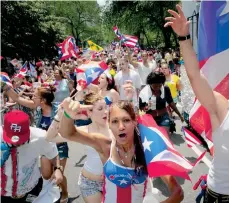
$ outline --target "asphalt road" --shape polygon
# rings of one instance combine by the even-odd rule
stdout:
[[[80,171],[84,163],[86,156],[86,151],[83,145],[71,142],[69,145],[69,157],[65,173],[68,181],[68,187],[69,193],[71,198],[70,198],[69,202],[76,203],[82,203],[84,202],[80,195],[80,191],[77,184]],[[195,198],[200,190],[194,191],[192,188],[201,175],[208,173],[208,167],[205,163],[201,161],[190,173],[190,175],[192,182],[178,178],[177,179],[179,183],[182,187],[184,192],[184,198],[183,203],[191,203],[195,202]],[[182,123],[178,120],[176,120],[176,126],[177,132],[170,137],[176,148],[182,155],[192,162],[196,161],[197,155],[193,149],[188,148],[185,142],[181,131]],[[154,188],[155,187],[161,191],[160,199],[162,200],[166,199],[169,195],[167,188],[161,180],[162,179],[158,178],[153,181]],[[204,150],[200,147],[197,147],[202,151]],[[207,157],[210,161],[210,156],[207,155]]]

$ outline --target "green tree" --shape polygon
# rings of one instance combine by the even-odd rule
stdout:
[[[2,14],[1,18],[2,22],[1,43],[1,47],[2,55],[5,56],[13,57],[17,54],[24,59],[28,60],[26,59],[37,57],[52,57],[56,55],[56,52],[54,48],[57,41],[64,38],[64,28],[61,29],[60,23],[58,24],[59,21],[54,17],[56,16],[51,16],[49,10],[46,9],[46,3],[39,1],[2,1],[1,4]]]
[[[141,35],[145,39],[148,45],[153,43],[149,40],[152,38],[152,35],[157,36],[157,38],[154,43],[154,45],[162,43],[157,40],[162,38],[164,43],[165,47],[172,47],[173,43],[177,44],[176,38],[175,38],[171,28],[164,28],[164,24],[165,22],[164,17],[168,16],[167,9],[174,9],[176,4],[179,2],[175,1],[125,1],[126,2],[118,1],[112,1],[105,9],[103,16],[104,16],[106,25],[109,26],[117,24],[121,28],[123,33],[133,34],[137,36],[141,39]]]
[[[55,5],[55,10],[52,10],[52,13],[55,12],[55,15],[59,17],[66,18],[65,23],[67,26],[67,32],[71,34],[76,40],[76,44],[80,45],[82,41],[89,38],[94,39],[101,41],[101,27],[100,8],[97,4],[96,1],[57,1],[56,3],[54,2],[51,4]]]

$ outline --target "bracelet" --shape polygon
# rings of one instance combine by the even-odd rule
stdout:
[[[133,101],[133,100],[132,98],[131,100],[128,101],[132,103]]]
[[[67,111],[64,111],[65,118],[66,117],[70,119],[72,118],[65,112]]]
[[[185,36],[178,36],[178,40],[180,41],[184,41],[190,39],[190,34],[189,34]]]

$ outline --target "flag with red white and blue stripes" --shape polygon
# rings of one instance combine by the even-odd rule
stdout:
[[[202,159],[206,152],[205,152],[198,158],[194,164],[190,162],[177,151],[169,139],[167,134],[165,130],[158,126],[151,115],[146,114],[138,118],[140,135],[144,151],[147,167],[148,173],[150,177],[158,177],[168,175],[178,176],[188,180],[190,180],[188,173],[198,162]]]
[[[228,69],[229,60],[229,1],[222,0],[224,1],[202,1],[200,8],[198,40],[198,56],[200,68],[205,77],[207,78],[208,82],[213,89],[226,97],[226,99],[229,99],[229,67]],[[193,128],[200,134],[206,136],[210,140],[212,140],[212,129],[210,120],[210,116],[204,107],[200,105],[199,101],[196,101],[190,113],[190,123]]]
[[[121,34],[117,26],[115,26],[114,25],[113,30],[118,38],[119,38],[120,42],[124,45],[131,48],[138,47],[139,47],[138,42],[138,37],[134,36]]]

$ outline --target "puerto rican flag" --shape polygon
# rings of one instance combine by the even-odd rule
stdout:
[[[28,70],[27,65],[27,60],[21,68],[19,72],[19,74],[25,75],[26,74]]]
[[[1,83],[3,83],[11,87],[13,87],[10,79],[7,73],[3,72],[1,72],[0,75],[0,79]]]
[[[146,114],[138,118],[139,127],[141,140],[143,145],[144,152],[147,165],[148,173],[150,177],[158,177],[166,175],[178,176],[188,180],[190,180],[188,173],[198,162],[202,159],[206,152],[205,152],[198,158],[194,164],[190,162],[185,158],[176,150],[171,142],[168,137],[166,131],[162,128],[158,126],[151,115]]]
[[[201,145],[201,141],[198,139],[196,137],[192,132],[187,129],[188,128],[183,127],[182,131],[183,131],[185,137],[185,141],[186,141],[188,147],[191,148],[196,145]]]
[[[199,28],[198,39],[198,54],[200,69],[207,79],[211,87],[216,91],[220,93],[229,99],[229,66],[228,68],[229,60],[229,1],[202,1],[200,9]],[[212,129],[209,115],[205,108],[200,105],[199,101],[196,101],[190,113],[190,123],[193,128],[200,134],[205,137],[212,142]]]
[[[77,77],[77,81],[78,85],[77,89],[80,90],[85,88],[90,84],[96,80],[108,67],[106,63],[102,61],[103,62],[97,62],[91,61],[88,63],[84,64],[77,68],[76,69]]]
[[[128,47],[132,48],[136,47],[139,47],[138,42],[138,37],[129,35],[124,35],[120,33],[118,28],[119,27],[115,26],[114,25],[113,30],[115,33],[117,37],[118,37],[122,44]]]
[[[76,46],[75,39],[71,36],[70,36],[66,39],[61,43],[60,43],[56,45],[60,48],[58,48],[58,54],[60,58],[60,60],[64,60],[72,57],[78,58],[78,56],[79,52],[80,52],[78,47]]]

